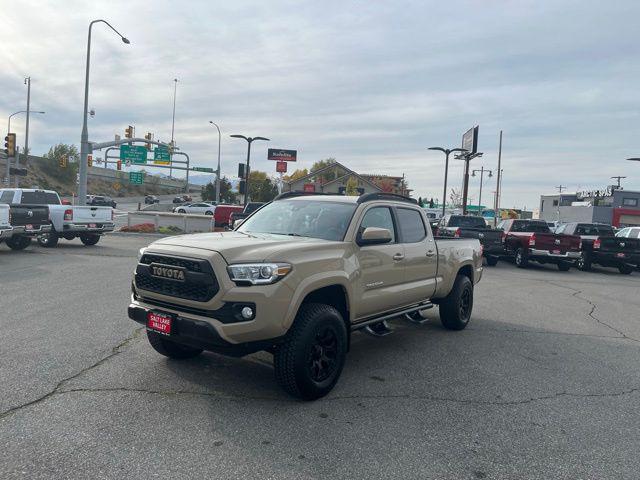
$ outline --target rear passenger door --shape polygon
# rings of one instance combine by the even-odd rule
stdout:
[[[414,208],[396,207],[395,210],[399,233],[399,239],[404,249],[405,256],[404,261],[404,277],[403,304],[409,304],[430,298],[435,292],[438,260],[435,242],[433,238],[428,236],[428,232],[423,215],[420,211]]]

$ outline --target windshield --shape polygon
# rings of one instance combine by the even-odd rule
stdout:
[[[456,215],[451,217],[449,221],[447,226],[450,227],[476,228],[486,228],[486,223],[483,217],[471,216],[460,216]]]
[[[262,233],[309,237],[337,241],[342,241],[357,205],[353,203],[343,203],[311,200],[307,201],[294,200],[286,201],[281,200],[270,203],[258,211],[244,222],[236,231],[248,233]]]

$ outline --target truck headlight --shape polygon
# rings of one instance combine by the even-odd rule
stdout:
[[[239,264],[231,265],[227,267],[231,280],[239,284],[248,284],[255,285],[270,284],[274,283],[288,274],[292,269],[291,265],[284,263],[257,263],[253,264]]]
[[[144,248],[140,248],[138,252],[137,257],[138,262],[140,262],[141,259],[145,252],[146,248],[147,247],[142,247]]]

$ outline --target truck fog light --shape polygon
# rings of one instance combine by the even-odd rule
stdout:
[[[242,308],[241,313],[242,317],[245,319],[250,319],[253,317],[254,313],[252,308],[246,306]]]

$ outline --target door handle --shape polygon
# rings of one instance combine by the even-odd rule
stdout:
[[[398,253],[392,256],[393,260],[399,261],[404,259],[405,255],[401,253]]]
[[[426,254],[426,256],[431,257],[435,256],[436,252],[434,251],[427,251]]]

